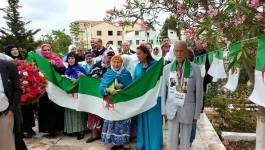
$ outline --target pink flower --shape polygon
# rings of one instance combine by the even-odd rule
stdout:
[[[256,9],[259,5],[260,1],[261,0],[251,0],[251,4],[250,2],[249,7]]]
[[[176,7],[176,13],[178,16],[182,16],[184,13],[185,12],[185,8],[184,8],[183,4],[178,3]]]
[[[214,9],[212,6],[208,6],[209,10],[207,11],[207,15],[208,14],[210,18],[212,18],[216,16],[217,16],[218,12],[218,9]]]
[[[195,28],[191,27],[189,27],[183,30],[185,35],[190,39],[193,40],[197,38],[197,36]]]
[[[257,20],[261,20],[263,17],[262,13],[257,13],[256,12],[255,17]]]
[[[262,31],[265,33],[265,27]]]
[[[234,21],[232,21],[235,26],[239,26],[237,25],[243,24],[246,19],[246,15],[241,15],[240,17],[236,19],[236,18],[232,20]]]

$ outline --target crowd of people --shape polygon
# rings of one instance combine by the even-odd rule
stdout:
[[[166,150],[189,150],[195,137],[196,129],[196,123],[203,109],[206,89],[206,84],[211,82],[211,77],[207,75],[203,78],[201,75],[201,70],[197,65],[192,62],[194,56],[198,56],[205,53],[205,50],[201,43],[195,43],[194,51],[183,41],[178,41],[171,45],[169,38],[164,38],[162,45],[153,45],[150,43],[142,43],[135,50],[131,50],[129,42],[124,42],[120,51],[115,47],[111,45],[104,47],[101,39],[91,39],[91,48],[85,51],[81,48],[74,45],[69,45],[69,51],[62,58],[53,53],[53,50],[50,44],[43,44],[37,53],[44,58],[50,61],[55,70],[63,77],[70,78],[73,82],[81,76],[90,76],[101,80],[99,88],[99,92],[102,96],[113,95],[133,82],[138,79],[154,65],[160,58],[164,57],[164,66],[162,78],[162,83],[159,97],[149,97],[157,99],[157,103],[153,108],[134,117],[118,121],[107,120],[91,113],[80,112],[72,109],[62,107],[49,100],[48,94],[44,93],[39,99],[37,104],[29,104],[20,106],[19,99],[22,92],[19,83],[18,72],[13,60],[24,60],[26,55],[20,51],[16,45],[11,44],[6,47],[4,54],[0,54],[0,147],[1,150],[23,150],[27,149],[25,144],[22,138],[31,138],[37,133],[32,129],[35,125],[35,118],[37,114],[39,132],[46,133],[45,137],[52,138],[62,133],[68,136],[76,136],[77,140],[83,139],[88,132],[91,132],[91,136],[86,140],[87,144],[99,139],[104,143],[109,145],[111,150],[122,149],[132,140],[136,139],[137,147],[140,150],[161,150],[166,145]],[[163,141],[163,126],[168,126],[168,141]],[[206,64],[206,70],[210,67]]]

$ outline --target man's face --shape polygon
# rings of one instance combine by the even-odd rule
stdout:
[[[164,40],[163,38],[163,44],[161,45],[169,46],[170,45],[170,41],[169,38],[165,38]]]
[[[102,47],[102,43],[100,43],[97,39],[95,42],[95,48],[99,48],[98,49]]]
[[[174,48],[174,53],[176,57],[176,61],[179,63],[182,63],[185,59],[186,55],[185,51],[186,53],[187,49],[185,45],[180,43],[177,43]]]
[[[130,49],[130,48],[129,44],[125,43],[122,45],[122,47],[124,52],[128,52]]]

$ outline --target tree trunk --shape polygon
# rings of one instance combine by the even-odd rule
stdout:
[[[261,106],[259,106],[258,109],[257,116],[257,120],[256,135],[256,150],[264,150],[265,146],[265,108]]]

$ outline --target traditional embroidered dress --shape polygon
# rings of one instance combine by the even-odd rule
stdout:
[[[110,144],[119,145],[124,145],[129,143],[130,137],[130,132],[131,118],[128,119],[119,121],[113,121],[105,120],[104,118],[103,125],[101,139],[102,142]],[[100,85],[100,91],[101,95],[105,95],[106,88],[114,82],[122,83],[123,87],[123,88],[130,84],[132,80],[132,79],[131,75],[127,69],[121,67],[120,71],[115,71],[112,69],[108,69],[106,73],[104,75]]]

